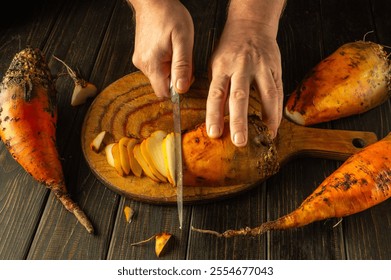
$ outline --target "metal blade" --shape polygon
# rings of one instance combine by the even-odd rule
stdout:
[[[171,99],[173,107],[174,135],[175,133],[175,171],[176,177],[177,201],[177,206],[178,214],[180,229],[182,229],[183,219],[183,176],[182,153],[182,145],[181,126],[180,103],[180,97],[171,84],[170,89]]]

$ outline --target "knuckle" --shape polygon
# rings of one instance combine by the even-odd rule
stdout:
[[[136,54],[135,53],[132,57],[132,63],[138,68],[142,67],[141,66],[141,61],[140,57]]]
[[[279,91],[275,88],[268,88],[264,90],[263,94],[263,98],[265,98],[269,100],[277,99],[279,94]]]
[[[147,75],[151,75],[153,73],[158,71],[159,67],[159,66],[164,60],[165,53],[161,51],[157,52],[155,48],[152,48],[148,51],[135,51],[132,57],[132,61],[135,66],[141,70]]]
[[[240,89],[237,89],[232,92],[231,93],[231,98],[234,100],[245,100],[248,96],[248,95],[244,90]]]
[[[149,74],[151,71],[151,67],[148,59],[146,59],[146,57],[141,56],[137,55],[133,55],[132,60],[133,64],[139,69],[142,70],[145,74]]]
[[[224,100],[225,96],[225,92],[223,88],[218,88],[220,87],[211,89],[209,93],[209,97],[210,99],[219,101],[220,100]]]

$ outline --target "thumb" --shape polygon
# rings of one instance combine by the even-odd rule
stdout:
[[[193,56],[192,58],[193,50],[193,36],[191,35],[186,37],[181,40],[173,41],[173,52],[171,69],[172,81],[176,91],[179,93],[184,93],[188,91],[192,81],[193,77]]]

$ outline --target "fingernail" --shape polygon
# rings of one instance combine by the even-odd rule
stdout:
[[[177,91],[185,92],[187,89],[188,84],[188,80],[184,78],[179,78],[181,79],[178,79],[176,83],[176,88],[179,90]]]
[[[214,138],[216,138],[220,136],[220,128],[216,125],[211,125],[209,128],[209,137]]]
[[[234,134],[234,143],[237,145],[241,145],[245,143],[245,137],[243,132],[238,132]]]

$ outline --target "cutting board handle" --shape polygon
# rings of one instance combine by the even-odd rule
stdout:
[[[295,124],[283,118],[276,141],[277,148],[280,164],[283,164],[295,157],[304,156],[314,157],[338,160],[344,161],[350,156],[378,140],[376,134],[372,132],[326,129],[306,127]]]

